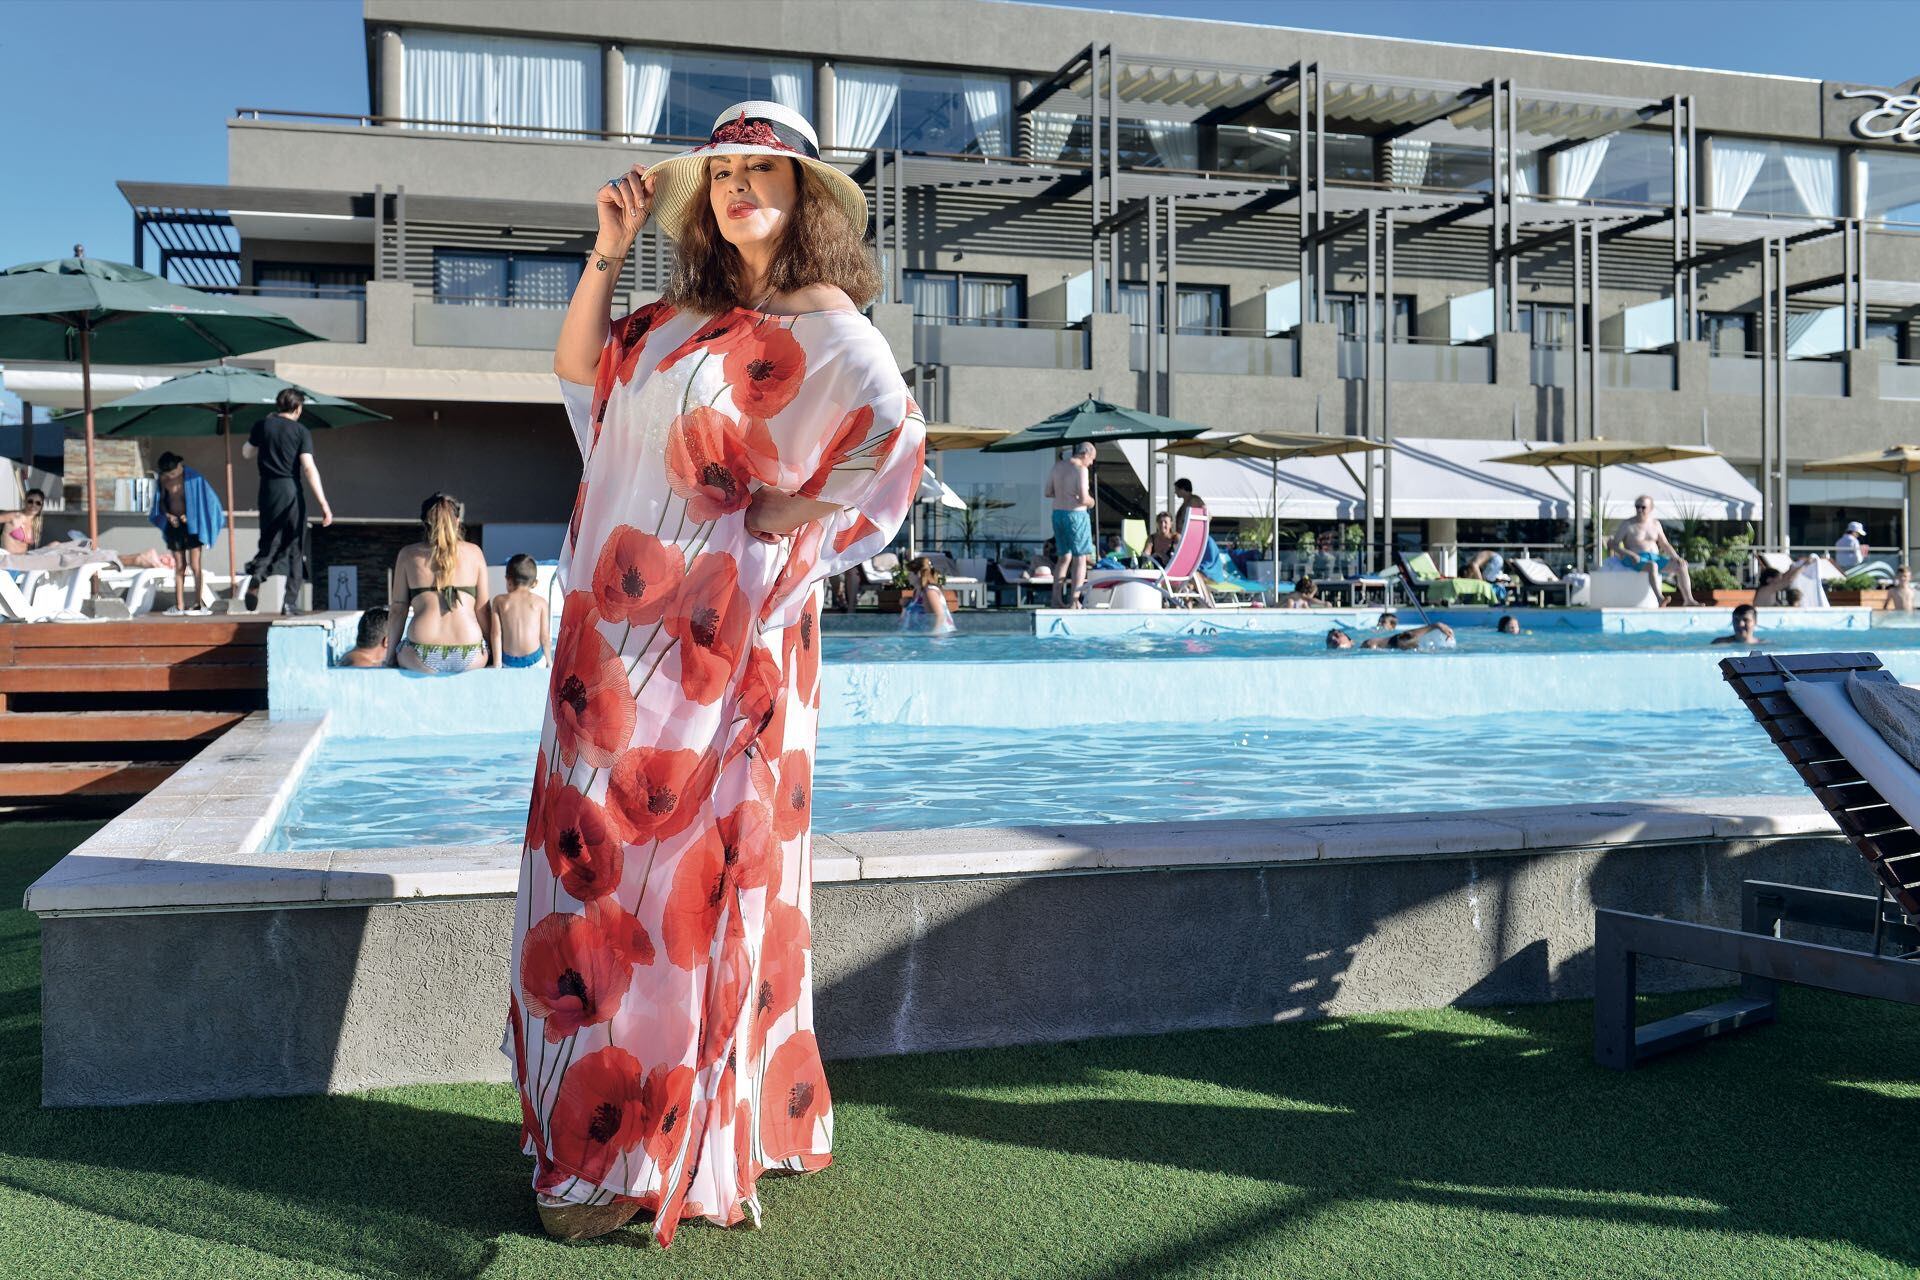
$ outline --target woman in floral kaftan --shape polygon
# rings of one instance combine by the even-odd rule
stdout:
[[[807,121],[773,102],[745,102],[723,113],[706,145],[608,183],[598,195],[600,232],[565,321],[554,364],[585,464],[561,563],[565,594],[517,893],[507,1037],[540,1216],[550,1234],[574,1240],[604,1234],[644,1211],[663,1246],[683,1219],[759,1223],[756,1182],[764,1171],[817,1171],[829,1162],[833,1120],[811,1009],[810,827],[820,668],[819,581],[883,549],[905,517],[922,473],[923,424],[886,343],[858,309],[877,291],[860,188],[821,159]],[[620,263],[649,215],[676,243],[675,279],[662,299],[607,324]]]

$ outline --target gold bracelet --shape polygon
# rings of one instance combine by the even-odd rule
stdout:
[[[599,250],[597,246],[586,255],[594,262],[595,269],[603,272],[608,270],[609,264],[623,263],[628,251],[624,250],[617,255],[609,255]]]

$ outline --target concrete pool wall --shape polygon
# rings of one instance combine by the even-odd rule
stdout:
[[[1589,994],[1592,909],[1600,905],[1732,925],[1744,877],[1868,888],[1866,870],[1811,797],[1575,805],[1431,815],[872,833],[815,840],[815,966],[819,1035],[831,1056],[848,1057],[1233,1025],[1455,1003],[1521,1003]],[[252,718],[50,870],[26,895],[43,929],[43,1101],[49,1105],[95,1105],[341,1091],[401,1083],[505,1078],[498,1047],[519,856],[516,845],[261,854],[257,845],[327,727],[323,721]],[[1649,967],[1647,989],[1701,984],[1710,975]]]
[[[1073,724],[1143,725],[1263,717],[1304,720],[1382,717],[1429,719],[1524,712],[1668,712],[1726,708],[1731,704],[1716,664],[1726,651],[1703,647],[1696,651],[1426,654],[1410,669],[1403,656],[1374,654],[1150,660],[1076,655],[1063,643],[1057,659],[1030,661],[825,662],[821,674],[821,728],[866,725],[962,726],[1021,729]],[[370,671],[330,667],[327,658],[337,643],[322,622],[275,626],[269,634],[269,703],[276,720],[330,716],[334,735],[351,738],[539,731],[549,674],[548,669],[490,670],[455,679],[428,678],[394,669]],[[1888,649],[1884,663],[1904,682],[1920,681],[1920,649]],[[1836,644],[1869,644],[1869,635],[1835,635]],[[1791,611],[1809,617],[1867,611]],[[1648,610],[1649,615],[1686,614],[1681,610]]]

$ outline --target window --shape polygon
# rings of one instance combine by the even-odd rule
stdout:
[[[1007,155],[1011,153],[1010,81],[1006,77],[955,73],[908,73],[893,68],[842,63],[835,66],[835,109],[836,145],[845,148],[877,147],[960,154]]]
[[[592,131],[601,128],[601,52],[595,45],[410,28],[403,33],[404,116],[411,119],[444,122],[410,127],[455,130],[478,126],[488,133],[569,136],[565,131]]]
[[[1647,131],[1625,131],[1547,153],[1546,160],[1548,194],[1577,199],[1629,202],[1643,204],[1670,203],[1674,190],[1670,134]]]
[[[1839,154],[1836,148],[1717,136],[1709,139],[1711,188],[1709,204],[1713,209],[1771,214],[1837,216],[1839,209]]]
[[[1870,321],[1867,326],[1867,347],[1880,351],[1882,359],[1903,360],[1907,358],[1906,325],[1902,321]]]
[[[1222,125],[1215,132],[1215,157],[1210,168],[1218,171],[1290,176],[1298,173],[1297,136],[1293,131],[1274,128]],[[1328,133],[1325,142],[1325,161],[1328,179],[1338,181],[1372,182],[1375,174],[1373,142],[1366,136]],[[1122,121],[1123,144],[1128,122]]]
[[[262,296],[312,298],[327,297],[364,297],[366,283],[371,277],[371,268],[351,265],[311,265],[256,262],[253,269],[253,281],[257,293]]]
[[[582,259],[571,255],[502,251],[441,250],[435,251],[435,300],[442,303],[476,306],[499,306],[560,309],[567,306],[583,265]]]
[[[1715,355],[1734,356],[1744,355],[1753,349],[1754,317],[1751,313],[1703,312],[1697,316],[1697,338],[1710,344],[1711,353]]]
[[[1363,327],[1364,295],[1330,292],[1327,296],[1327,322],[1336,324],[1341,339],[1358,342]],[[1408,341],[1413,333],[1412,317],[1414,298],[1409,295],[1395,295],[1393,299],[1394,337],[1396,341]],[[1374,340],[1381,336],[1384,307],[1376,300]]]
[[[628,129],[635,134],[660,133],[704,139],[709,135],[719,114],[731,105],[748,100],[773,100],[812,120],[812,67],[804,61],[752,58],[632,49],[625,51],[627,63]]]
[[[1200,167],[1197,129],[1193,124],[1121,119],[1118,126],[1118,163],[1126,167],[1196,169]],[[1086,162],[1091,156],[1091,124],[1088,116],[1034,111],[1030,116],[1033,154],[1036,159]],[[1102,121],[1103,136],[1108,126]]]
[[[952,272],[911,271],[906,272],[906,289],[916,322],[932,324],[950,323],[1002,327],[1018,324],[1025,316],[1025,277]]]
[[[1180,285],[1177,291],[1179,313],[1176,332],[1185,335],[1218,335],[1223,331],[1228,289],[1224,286],[1204,285]],[[1129,316],[1132,327],[1145,329],[1149,323],[1150,296],[1145,282],[1121,282],[1120,287],[1121,310]],[[1167,319],[1165,281],[1157,283],[1161,304],[1163,325]]]
[[[1868,219],[1877,222],[1920,224],[1920,156],[1895,154],[1879,151],[1864,151],[1859,172],[1864,189],[1865,214]]]

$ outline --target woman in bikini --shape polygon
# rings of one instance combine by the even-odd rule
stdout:
[[[460,502],[450,494],[436,493],[422,504],[421,518],[426,540],[406,546],[397,554],[390,593],[389,660],[398,666],[428,675],[456,674],[487,665],[488,651],[481,623],[488,601],[487,572],[481,548],[465,539]]]

